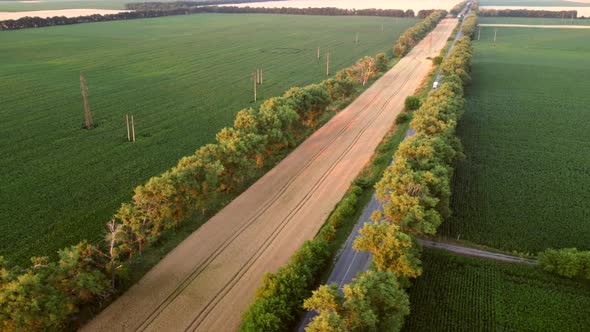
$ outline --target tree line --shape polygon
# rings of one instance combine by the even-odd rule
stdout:
[[[297,323],[303,313],[303,303],[317,285],[322,275],[329,266],[338,247],[331,245],[337,231],[345,218],[354,214],[359,196],[363,191],[360,187],[353,185],[330,216],[316,237],[312,240],[307,242],[293,255],[288,264],[284,266],[275,273],[267,274],[257,292],[252,304],[244,314],[240,330],[244,332],[249,331],[284,331],[292,329]],[[352,308],[359,298],[364,297],[364,287],[373,286],[384,287],[378,292],[388,294],[385,290],[395,290],[397,282],[394,276],[387,273],[379,273],[367,272],[363,278],[358,280],[358,284],[349,286],[350,295],[339,299],[339,303],[330,314],[337,312],[343,316],[344,312],[351,314],[357,310]],[[335,77],[355,77],[356,84],[363,84],[365,70],[359,69],[358,64],[340,71]],[[394,310],[395,302],[389,306],[379,300],[375,299],[370,306],[381,315],[385,312]],[[375,59],[377,71],[382,72],[387,69],[387,61],[383,59],[385,55],[378,55]],[[322,310],[327,309],[319,306],[319,301],[307,301],[306,308]],[[430,18],[436,17],[439,21],[444,16],[439,12],[431,13]],[[354,324],[355,319],[341,320],[342,325]],[[333,288],[327,287],[324,291],[328,294],[335,294]],[[358,63],[371,62],[366,57]],[[420,21],[412,29],[418,26],[425,27]],[[437,25],[427,25],[432,29]],[[392,321],[386,325],[396,323]],[[320,329],[316,331],[326,331]]]
[[[168,16],[207,13],[226,13],[230,14],[237,13],[281,14],[302,15],[345,16],[412,17],[416,16],[413,10],[379,9],[362,9],[358,10],[352,9],[328,8],[278,8],[226,7],[197,5],[193,2],[157,2],[153,3],[135,3],[126,5],[129,9],[134,11],[102,15],[97,14],[84,16],[72,17],[58,16],[45,18],[35,17],[25,17],[15,20],[0,21],[0,30],[12,30],[30,28],[37,28],[64,25],[122,20],[149,18]],[[423,10],[418,12],[418,17],[425,17],[431,11]]]
[[[579,251],[575,248],[566,248],[562,249],[549,249],[543,252],[538,255],[539,263],[540,267],[544,270],[568,278],[576,278],[582,280],[590,281],[590,251]]]
[[[465,0],[457,4],[450,10],[450,14],[451,14],[456,17],[463,9],[466,5],[469,0]]]
[[[470,80],[469,74],[473,50],[471,42],[472,35],[468,34],[458,40],[449,56],[441,63],[441,71],[444,76],[438,89],[431,91],[414,114],[411,125],[417,134],[402,142],[395,154],[393,163],[385,172],[382,178],[376,185],[376,197],[384,203],[382,211],[374,212],[371,222],[365,223],[354,243],[354,249],[362,251],[368,251],[372,254],[373,264],[370,270],[359,275],[351,284],[344,286],[342,296],[335,285],[321,286],[304,304],[307,309],[319,313],[307,327],[305,331],[400,331],[404,318],[410,312],[410,305],[405,288],[409,287],[411,279],[421,275],[420,246],[416,241],[419,236],[435,234],[443,219],[451,214],[450,206],[451,182],[454,161],[462,156],[461,145],[455,134],[455,128],[464,108],[463,88]]]
[[[482,17],[522,17],[545,18],[567,18],[565,19],[577,18],[577,10],[559,11],[540,10],[518,9],[480,9],[477,14]]]
[[[393,49],[395,56],[400,57],[404,56],[406,54],[438,24],[447,14],[447,12],[443,10],[438,11],[434,11],[428,16],[423,20],[409,29],[408,29],[400,36]]]
[[[316,8],[312,7],[306,8],[282,7],[273,8],[269,7],[219,7],[222,8],[232,8],[224,12],[238,13],[259,13],[282,14],[307,15],[344,16],[374,16],[397,17],[415,17],[414,10],[384,9],[347,9],[332,7],[324,7]],[[143,11],[150,10],[164,10],[162,11],[181,9],[192,9],[201,7],[204,3],[201,2],[197,3],[190,1],[179,1],[175,2],[157,2],[135,3],[130,3],[126,5],[126,9],[133,10]],[[213,5],[218,3],[212,1],[207,3]],[[253,1],[242,1],[243,3],[252,2]],[[234,4],[239,2],[230,2]]]
[[[471,36],[473,39],[477,23],[477,15],[473,12],[472,12],[466,16],[463,22],[461,29],[462,34],[466,36]]]

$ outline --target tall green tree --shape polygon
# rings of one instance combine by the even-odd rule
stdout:
[[[393,273],[368,270],[361,274],[349,284],[344,286],[342,295],[336,284],[328,285],[323,285],[317,290],[313,292],[312,296],[304,301],[304,308],[310,311],[315,311],[318,313],[306,328],[307,332],[334,331],[349,331],[353,332],[370,331],[399,331],[403,324],[404,317],[409,314],[409,299],[404,290],[400,287],[396,278]]]
[[[415,247],[412,238],[408,235],[400,231],[398,226],[392,223],[384,221],[370,223],[365,223],[364,227],[359,231],[360,234],[355,241],[353,245],[354,249],[361,251],[369,251],[372,255],[373,263],[378,271],[385,271],[390,272],[399,278],[415,278],[422,274],[421,262],[418,257],[419,253]]]

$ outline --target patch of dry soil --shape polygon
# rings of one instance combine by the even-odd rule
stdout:
[[[15,20],[24,17],[39,17],[44,18],[58,16],[72,17],[93,15],[94,14],[98,14],[102,15],[109,14],[114,14],[126,11],[122,10],[93,9],[92,9],[65,9],[61,10],[46,10],[34,11],[12,12],[0,12],[0,20]]]

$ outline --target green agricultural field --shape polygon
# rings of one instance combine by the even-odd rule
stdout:
[[[440,251],[427,249],[423,255],[423,274],[410,289],[411,314],[406,320],[404,332],[438,331],[436,332],[511,331],[583,332],[588,330],[590,319],[587,310],[590,306],[590,284],[564,279],[542,272],[537,267],[455,256]]]
[[[471,84],[466,90],[466,111],[458,127],[458,134],[463,142],[466,158],[458,163],[453,186],[453,216],[441,226],[441,234],[505,250],[536,253],[546,248],[576,247],[583,250],[590,250],[590,166],[590,98],[588,82],[590,75],[590,30],[511,28],[498,28],[497,46],[492,43],[494,28],[482,28],[481,41],[476,41]]]
[[[575,19],[572,21],[571,19],[549,18],[535,18],[513,17],[478,17],[478,23],[483,24],[515,24],[538,25],[590,25],[590,19]]]
[[[191,154],[202,145],[213,141],[217,130],[232,123],[235,114],[242,108],[253,106],[251,74],[259,65],[264,67],[264,84],[259,87],[259,100],[282,94],[287,88],[318,82],[325,78],[324,49],[330,47],[332,71],[352,64],[362,56],[388,50],[400,34],[418,20],[368,17],[333,17],[276,15],[206,14],[0,32],[0,155],[0,255],[23,262],[33,255],[44,255],[83,239],[96,240],[102,236],[103,225],[123,202],[130,200],[133,188],[176,164],[180,157]],[[90,95],[89,100],[97,128],[90,130],[81,129],[84,119],[79,83],[79,71],[85,72]],[[137,143],[126,143],[125,113],[136,114]],[[322,46],[322,60],[316,60],[316,46]],[[360,41],[357,46],[353,41],[358,31]]]

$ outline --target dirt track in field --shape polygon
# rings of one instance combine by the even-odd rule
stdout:
[[[534,25],[514,24],[479,24],[479,26],[486,27],[504,27],[527,28],[541,28],[566,29],[590,29],[590,25],[586,26],[580,25]]]
[[[357,174],[370,159],[375,148],[394,123],[396,116],[402,111],[405,98],[416,90],[431,68],[431,61],[425,58],[438,55],[457,23],[456,19],[446,19],[408,55],[349,106],[316,132],[279,164],[173,250],[135,285],[83,329],[90,331],[236,331],[241,319],[241,314],[249,305],[266,272],[275,271],[287,262],[290,256],[307,240],[313,238],[328,215],[342,197]]]
[[[119,10],[97,9],[64,9],[60,10],[46,10],[32,11],[10,12],[0,12],[0,21],[5,20],[16,20],[23,17],[39,17],[44,18],[57,16],[74,17],[83,16],[87,16],[97,14],[103,15],[110,14],[114,14],[122,12],[126,12],[126,10]]]

